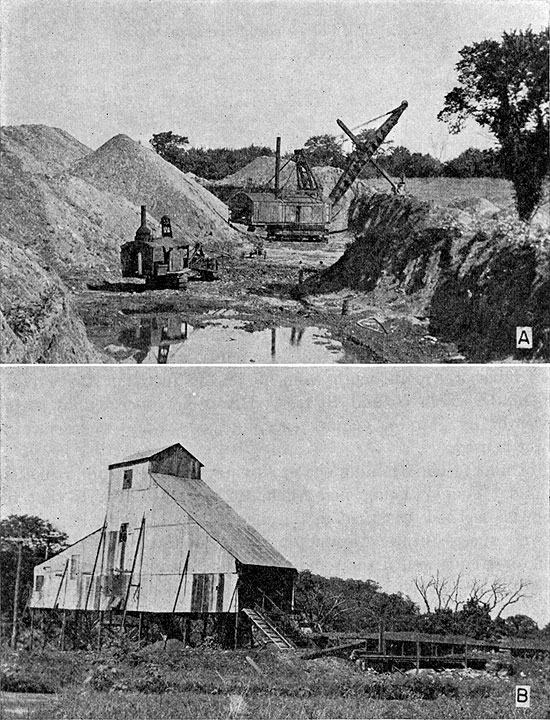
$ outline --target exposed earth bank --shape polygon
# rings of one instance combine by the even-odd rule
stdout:
[[[349,224],[355,240],[335,264],[307,280],[301,292],[317,295],[350,289],[359,293],[363,303],[367,299],[427,321],[429,332],[442,340],[456,342],[460,350],[471,360],[482,362],[512,357],[548,359],[550,354],[550,257],[547,228],[535,223],[528,225],[516,220],[513,211],[503,211],[485,199],[461,201],[445,208],[410,197],[398,199],[382,194],[358,197],[350,207]],[[530,351],[516,349],[516,327],[533,327],[534,348]]]

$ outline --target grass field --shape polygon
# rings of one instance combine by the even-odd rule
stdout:
[[[157,649],[141,651],[103,651],[101,655],[89,652],[6,653],[2,662],[2,689],[6,691],[49,692],[51,697],[29,707],[28,716],[32,718],[111,718],[119,720],[149,718],[360,718],[364,717],[427,718],[474,718],[547,717],[550,706],[550,668],[548,662],[514,660],[515,675],[510,677],[453,673],[410,675],[399,673],[373,674],[361,671],[349,661],[333,658],[305,661],[294,655],[272,652],[268,650],[226,651],[215,649],[186,649],[170,646],[167,650]],[[514,697],[515,684],[531,685],[531,710],[516,711]],[[246,656],[253,659],[261,673],[250,665]]]
[[[463,200],[485,198],[501,209],[506,209],[513,206],[514,202],[513,188],[511,182],[503,179],[489,178],[440,178],[411,178],[406,181],[408,193],[417,197],[422,200],[445,206],[454,202]],[[388,192],[388,183],[383,179],[368,180],[368,184],[381,191]]]

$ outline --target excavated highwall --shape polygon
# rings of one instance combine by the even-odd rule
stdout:
[[[358,198],[350,206],[349,225],[356,239],[336,263],[307,282],[305,290],[312,293],[334,292],[346,288],[367,292],[386,287],[397,288],[405,297],[412,314],[429,318],[431,332],[444,340],[454,341],[474,361],[487,361],[516,355],[515,326],[532,326],[535,340],[532,352],[521,351],[520,356],[550,360],[550,256],[546,231],[516,222],[508,211],[489,218],[475,211],[440,208],[412,197],[395,197],[380,193]]]
[[[84,326],[73,306],[67,288],[53,270],[47,272],[40,266],[37,256],[29,249],[23,250],[4,237],[0,236],[0,273],[2,280],[0,287],[0,363],[83,363],[102,362],[102,358],[88,341]]]

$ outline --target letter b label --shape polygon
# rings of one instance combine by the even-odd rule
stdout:
[[[530,708],[530,686],[516,686],[516,707]]]

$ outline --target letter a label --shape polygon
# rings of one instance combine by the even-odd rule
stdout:
[[[516,686],[516,693],[515,691],[516,702],[515,703],[516,707],[530,708],[530,686]]]
[[[533,334],[532,327],[528,326],[522,327],[516,326],[516,348],[521,349],[533,349]]]

